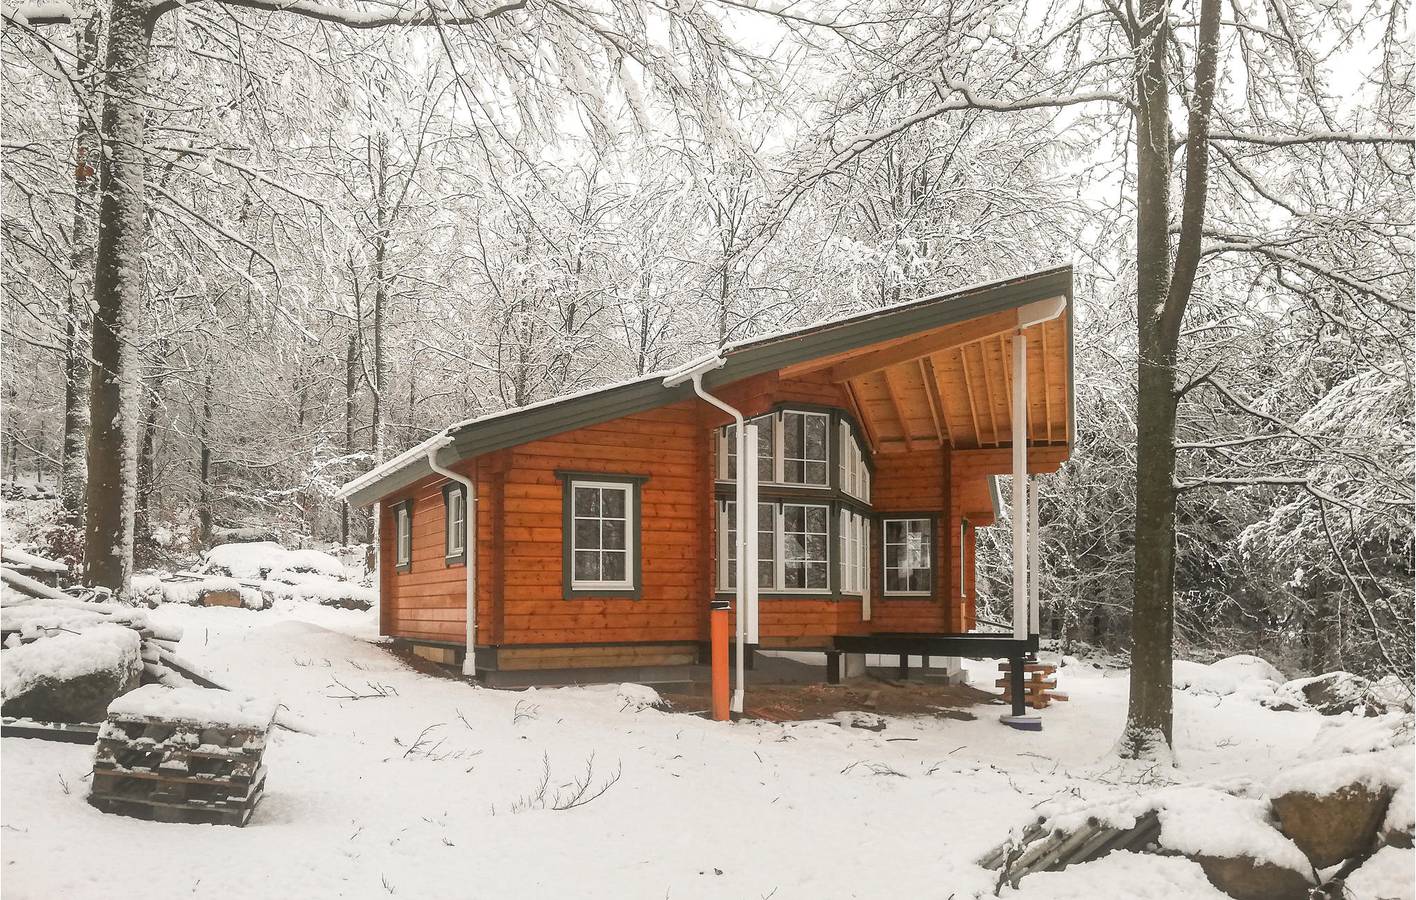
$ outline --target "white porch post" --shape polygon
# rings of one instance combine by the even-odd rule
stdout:
[[[746,644],[756,646],[759,642],[759,608],[758,549],[757,542],[758,518],[758,424],[749,421],[744,428],[745,454],[740,457],[743,461],[739,474],[745,485],[742,503],[745,507],[739,534],[739,558],[743,563],[742,575],[745,594]]]
[[[1013,559],[1012,567],[1013,605],[1013,632],[1016,639],[1027,639],[1029,623],[1028,602],[1028,554],[1027,429],[1026,336],[1020,327],[1013,338],[1012,454],[1012,495]]]
[[[1040,478],[1031,474],[1028,478],[1029,489],[1028,494],[1028,513],[1029,535],[1028,557],[1029,567],[1029,617],[1030,633],[1034,635],[1040,634],[1040,568],[1038,506],[1039,500]]]

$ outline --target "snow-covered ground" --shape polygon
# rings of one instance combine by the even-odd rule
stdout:
[[[1126,672],[1069,665],[1061,674],[1071,701],[1046,709],[1042,733],[1013,732],[996,720],[1001,707],[978,706],[976,721],[894,719],[879,733],[817,722],[720,724],[640,706],[641,691],[614,686],[501,693],[415,672],[375,645],[376,614],[300,604],[259,612],[235,608],[158,607],[150,618],[186,629],[178,652],[243,691],[275,697],[315,734],[277,731],[265,757],[269,770],[266,798],[247,828],[155,823],[99,813],[84,801],[93,748],[8,738],[3,741],[3,890],[7,898],[64,898],[471,897],[741,898],[966,897],[992,893],[994,876],[973,863],[1048,800],[1099,801],[1148,789],[1109,755],[1125,716]],[[1269,710],[1243,691],[1225,695],[1176,693],[1179,779],[1196,782],[1265,781],[1302,757],[1321,730],[1371,728],[1372,720]],[[1100,863],[1023,880],[1020,897],[1214,897],[1196,866],[1185,860],[1123,854]],[[619,775],[601,797],[575,809],[549,808],[588,772],[594,790]],[[991,684],[993,667],[977,663],[974,683]],[[534,800],[549,768],[543,803]]]

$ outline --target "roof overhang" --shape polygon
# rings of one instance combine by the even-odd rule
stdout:
[[[824,358],[846,355],[862,349],[996,313],[1063,298],[1066,312],[1067,344],[1066,384],[1069,420],[1075,413],[1071,338],[1073,290],[1071,266],[1063,266],[971,287],[733,344],[670,372],[657,372],[640,378],[460,422],[343,486],[336,496],[359,508],[399,491],[432,474],[427,458],[428,448],[440,446],[439,463],[445,465],[677,402],[694,396],[690,383],[665,384],[666,378],[721,357],[722,365],[705,370],[701,381],[709,388]],[[1069,443],[1074,429],[1069,421],[1066,433]]]

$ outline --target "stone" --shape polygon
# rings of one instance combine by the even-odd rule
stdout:
[[[1332,672],[1314,677],[1288,682],[1283,686],[1282,693],[1291,696],[1299,695],[1314,710],[1324,715],[1336,715],[1356,712],[1366,716],[1376,716],[1385,711],[1385,704],[1373,694],[1371,682],[1365,678],[1345,672]]]
[[[1307,900],[1313,883],[1308,875],[1283,866],[1245,856],[1228,858],[1205,856],[1194,857],[1213,885],[1236,900]]]
[[[141,660],[135,660],[132,666],[121,669],[107,669],[91,672],[69,679],[38,678],[29,689],[14,697],[7,697],[0,708],[3,715],[59,723],[96,723],[105,720],[108,705],[118,696],[138,687],[141,673]]]
[[[1273,798],[1271,805],[1279,820],[1279,830],[1305,853],[1316,868],[1323,869],[1368,852],[1374,845],[1393,793],[1390,788],[1373,789],[1361,783],[1354,783],[1322,796],[1302,791],[1292,791]]]

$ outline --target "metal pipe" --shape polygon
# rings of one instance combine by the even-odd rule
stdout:
[[[706,359],[691,368],[678,371],[666,377],[663,382],[667,388],[690,380],[695,394],[708,403],[731,416],[736,424],[739,468],[735,492],[738,541],[735,591],[736,647],[736,681],[732,701],[732,711],[742,714],[744,707],[745,688],[746,603],[748,578],[756,579],[755,569],[750,573],[745,570],[747,536],[744,532],[747,500],[747,480],[744,476],[746,461],[745,445],[746,423],[742,413],[705,390],[702,384],[703,373],[724,365],[724,360],[719,356]]]
[[[452,441],[450,437],[429,448],[427,458],[431,470],[461,484],[465,490],[463,546],[466,560],[465,565],[466,626],[465,633],[466,648],[462,669],[464,675],[471,677],[476,676],[475,657],[477,616],[476,601],[476,568],[477,558],[476,537],[477,533],[476,522],[477,499],[475,482],[463,475],[439,465],[436,458],[437,452]]]

